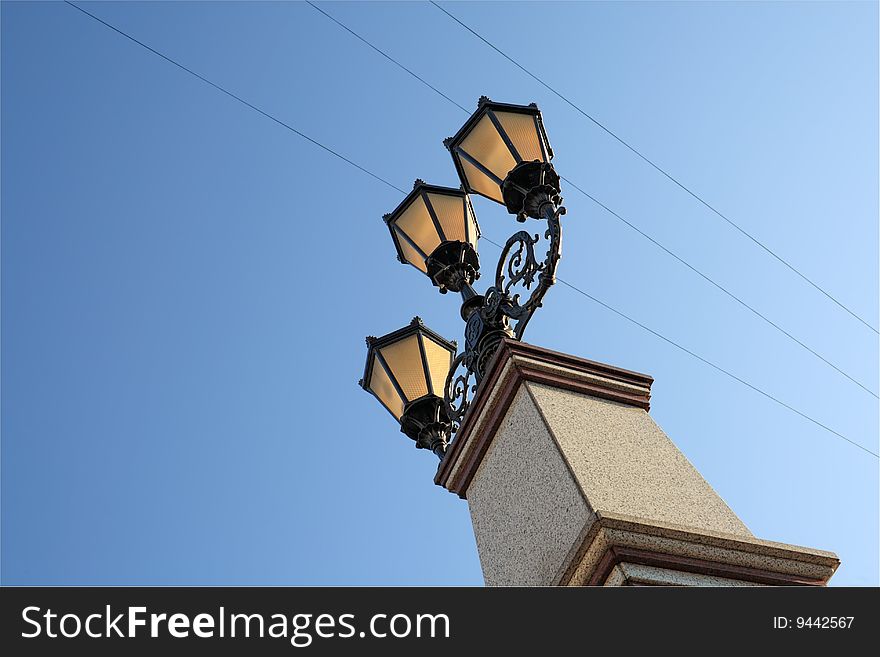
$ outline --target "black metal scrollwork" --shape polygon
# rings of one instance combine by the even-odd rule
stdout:
[[[481,297],[470,288],[462,293],[465,300],[462,313],[467,322],[465,334],[465,351],[454,360],[446,382],[445,397],[446,410],[452,423],[452,434],[457,432],[492,357],[505,336],[520,340],[533,313],[541,306],[546,292],[556,281],[555,275],[561,254],[561,217],[565,212],[557,189],[543,184],[528,191],[524,199],[531,209],[528,216],[547,220],[547,227],[544,233],[547,250],[543,260],[539,261],[536,252],[541,241],[540,234],[533,235],[525,230],[519,231],[510,237],[503,248],[496,270],[494,285]]]
[[[445,407],[451,426],[451,434],[455,434],[458,430],[470,404],[471,400],[476,389],[476,382],[471,383],[471,379],[475,378],[475,374],[468,364],[471,352],[465,351],[457,356],[453,362],[447,377],[444,394]]]
[[[559,217],[566,212],[564,207],[548,207],[547,216],[548,227],[545,233],[545,238],[548,242],[548,249],[543,262],[538,262],[535,256],[535,245],[540,241],[537,234],[533,238],[523,231],[513,236],[508,242],[503,258],[514,244],[520,244],[512,254],[506,268],[506,279],[502,260],[499,265],[496,275],[496,286],[503,289],[508,301],[505,311],[506,316],[515,321],[514,332],[515,339],[521,339],[527,324],[537,308],[541,307],[543,298],[548,290],[555,282],[555,275],[561,252],[561,226]],[[524,303],[519,303],[519,294],[511,295],[511,289],[520,284],[531,293]],[[537,277],[537,284],[532,288]]]

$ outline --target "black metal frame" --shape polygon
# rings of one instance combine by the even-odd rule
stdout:
[[[401,431],[415,441],[417,448],[429,449],[442,459],[451,436],[452,427],[446,413],[443,391],[434,390],[433,382],[429,371],[424,341],[426,336],[455,354],[457,350],[457,342],[448,340],[426,326],[419,316],[415,316],[409,325],[380,337],[368,336],[366,340],[368,352],[363,378],[358,382],[360,386],[375,397],[384,408],[397,420],[396,416],[372,390],[369,386],[373,371],[374,355],[376,356],[403,403],[403,409],[400,419]],[[417,334],[423,372],[427,387],[427,394],[409,402],[394,374],[385,362],[381,352],[382,348],[411,336]]]
[[[412,190],[397,207],[394,211],[383,216],[395,246],[398,262],[416,266],[407,259],[400,244],[400,240],[404,240],[417,252],[424,257],[428,275],[443,294],[449,291],[459,292],[464,282],[471,283],[479,277],[479,259],[476,249],[471,243],[476,244],[481,234],[479,224],[468,194],[461,189],[431,185],[420,179],[416,179]],[[431,218],[441,244],[429,254],[424,252],[397,223],[398,218],[421,196]],[[463,206],[465,242],[447,239],[428,194],[443,195],[461,199]],[[471,237],[468,215],[473,218],[476,235]]]
[[[494,115],[494,111],[499,111],[529,115],[533,117],[544,157],[544,161],[549,163],[553,156],[553,152],[548,140],[541,113],[535,103],[524,106],[491,101],[488,97],[482,96],[478,101],[478,108],[453,137],[446,138],[443,143],[450,152],[458,175],[466,192],[479,195],[496,202],[497,200],[471,188],[468,184],[468,180],[461,162],[462,157],[502,186],[503,182],[496,175],[489,171],[460,148],[462,141],[484,116],[488,115],[504,141],[517,165],[526,161],[520,155],[498,119]]]

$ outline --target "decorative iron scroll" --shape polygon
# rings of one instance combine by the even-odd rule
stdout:
[[[444,400],[447,414],[451,425],[450,433],[454,435],[458,430],[464,417],[476,390],[475,372],[468,365],[470,352],[466,351],[458,355],[453,362],[446,380]]]
[[[465,350],[454,360],[447,378],[444,399],[447,413],[452,424],[452,435],[457,432],[489,364],[503,337],[521,338],[531,317],[541,305],[546,292],[556,281],[555,275],[561,254],[561,216],[566,213],[558,194],[544,197],[540,213],[548,223],[543,237],[548,247],[543,260],[539,262],[536,252],[541,241],[540,234],[533,235],[525,230],[519,231],[510,237],[503,248],[497,265],[494,285],[479,298],[480,306],[469,309],[465,333]],[[527,294],[525,301],[520,299]]]
[[[539,235],[531,236],[527,231],[521,231],[513,235],[506,243],[496,271],[495,288],[501,292],[501,309],[504,315],[515,322],[513,329],[515,339],[521,339],[527,324],[537,308],[541,307],[543,298],[547,291],[555,282],[555,274],[561,254],[561,226],[559,217],[566,212],[564,207],[553,207],[548,204],[546,215],[548,226],[544,236],[548,243],[548,249],[542,262],[538,262],[535,253],[535,247],[540,240]],[[520,303],[520,293],[513,293],[516,286],[520,286],[531,293],[524,303]]]

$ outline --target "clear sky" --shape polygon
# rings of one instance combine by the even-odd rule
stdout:
[[[14,584],[482,584],[467,504],[431,482],[437,460],[404,437],[384,410],[357,386],[365,356],[364,335],[393,331],[418,313],[435,331],[462,341],[455,295],[441,296],[417,270],[399,264],[382,218],[403,196],[64,4],[2,2],[2,582]],[[530,3],[446,4],[447,8],[648,155],[862,316],[878,324],[878,12],[876,3]],[[878,585],[878,460],[559,284],[528,328],[527,341],[655,376],[651,415],[758,537],[836,551],[843,561],[834,584]],[[559,171],[877,393],[878,337],[429,3],[322,3],[320,5],[462,105],[475,109],[477,97],[541,106]],[[454,133],[467,115],[303,3],[86,3],[101,17],[404,189],[417,177],[442,186],[459,184],[442,139]],[[878,400],[760,320],[573,189],[563,189],[567,208],[561,277],[877,453]],[[500,242],[520,227],[501,207],[478,197],[473,202],[485,235]],[[481,246],[485,270],[493,269],[497,249]]]

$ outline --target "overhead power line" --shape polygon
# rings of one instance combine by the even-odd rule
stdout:
[[[705,364],[720,372],[796,414],[873,456],[880,458],[878,454],[866,448],[843,435],[761,389],[677,343],[604,302],[562,279],[557,279],[563,284],[637,326],[647,331],[658,338],[672,345]]]
[[[70,1],[65,0],[65,3],[115,32],[210,86],[290,131],[376,180],[401,193],[407,193],[403,189],[386,180],[281,120],[183,65]],[[585,292],[579,288],[561,279],[556,279],[609,310],[624,318],[689,355],[708,365],[732,379],[746,386],[819,427],[876,458],[880,458],[880,454],[876,453],[823,424],[817,420],[783,402],[725,369],[698,355],[674,341],[651,329]],[[489,240],[494,246],[499,246],[496,242]]]
[[[705,364],[722,373],[741,384],[771,400],[783,407],[873,456],[880,458],[878,454],[853,441],[842,434],[802,412],[727,370],[706,359],[694,352],[599,299],[580,288],[562,279],[557,277],[559,282],[629,322],[635,325]],[[501,245],[488,238],[480,236],[501,249]]]
[[[560,177],[566,182],[626,225],[712,285],[801,347],[871,395],[876,399],[880,399],[877,394],[782,327],[722,285],[688,262],[593,196],[565,177]]]
[[[564,181],[628,227],[735,301],[763,321],[869,394],[876,399],[880,399],[876,393],[761,312],[699,269],[694,266],[594,196],[566,177],[560,176]],[[310,0],[305,0],[309,5],[346,31],[449,102],[470,115],[470,111],[417,74],[399,61],[333,16],[321,9]]]
[[[393,58],[385,52],[374,45],[366,39],[323,10],[310,0],[306,0],[306,3],[340,27],[348,32],[363,43],[387,59],[454,105],[466,112],[468,111],[461,105],[428,82],[423,78],[397,60]]]
[[[316,146],[341,159],[370,176],[399,191],[403,191],[384,179],[369,171],[332,149],[324,145],[281,120],[271,115],[237,95],[231,92],[151,47],[70,1],[64,0],[67,4],[119,34],[163,59],[219,91],[223,93],[289,130]]]
[[[441,6],[434,0],[428,1],[462,27],[559,98],[677,186],[728,224],[833,302],[838,306],[875,333],[880,334],[879,330],[844,304],[796,267],[700,196],[597,119],[521,64],[457,17]]]

